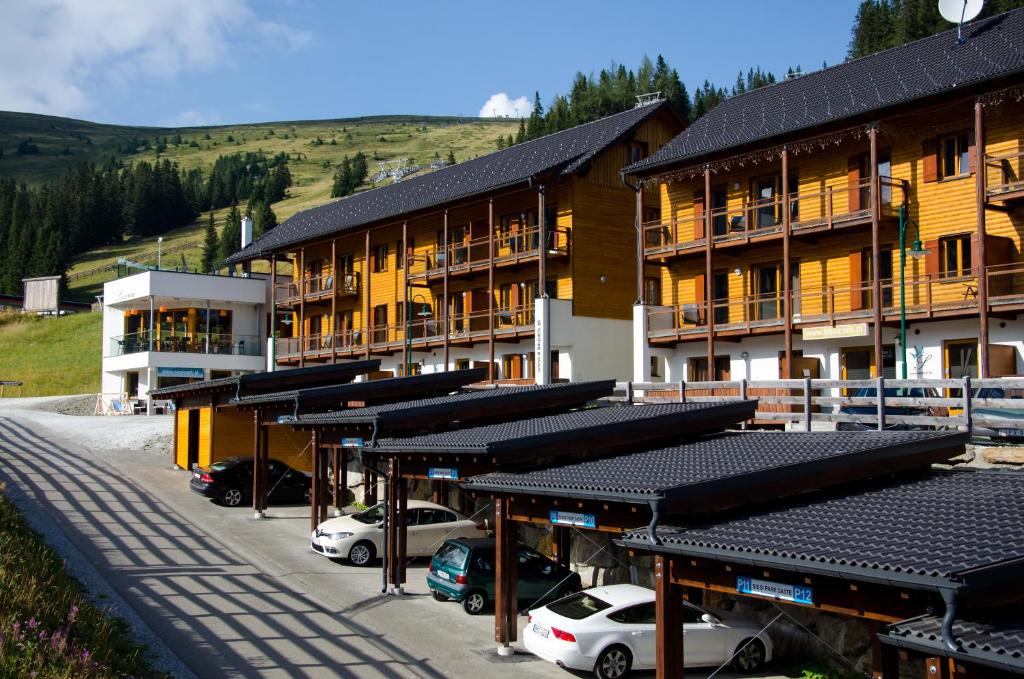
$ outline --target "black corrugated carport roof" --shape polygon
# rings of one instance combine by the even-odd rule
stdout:
[[[326,428],[362,424],[375,426],[380,433],[415,430],[440,423],[448,425],[484,420],[508,420],[542,412],[551,412],[581,406],[587,402],[612,395],[615,384],[614,380],[603,381],[503,387],[473,390],[439,397],[375,405],[361,408],[323,413],[301,414],[297,417],[280,418],[279,423],[302,427]]]
[[[983,622],[978,620],[954,620],[953,633],[960,650],[952,653],[944,644],[942,638],[942,618],[934,615],[923,615],[893,624],[884,632],[878,635],[882,643],[925,654],[930,657],[951,657],[964,662],[977,664],[1016,674],[1024,674],[1024,617],[1018,611],[1016,616],[987,619]]]
[[[562,498],[635,503],[664,502],[664,510],[680,514],[703,513],[754,501],[787,496],[843,482],[929,464],[961,454],[968,435],[956,433],[891,431],[883,432],[738,432],[718,434],[670,446],[610,457],[574,462],[537,470],[483,474],[464,481],[468,490],[512,494],[556,496]]]
[[[617,544],[643,551],[688,556],[782,570],[936,590],[967,588],[977,591],[996,586],[1017,587],[1024,576],[1024,523],[1020,519],[1020,509],[1024,504],[1024,473],[990,470],[929,471],[907,477],[822,491],[767,507],[735,511],[720,518],[657,527],[658,546],[651,543],[646,529],[629,532]]]
[[[209,391],[234,391],[238,394],[245,392],[258,392],[290,386],[314,386],[349,382],[357,376],[378,370],[380,365],[379,359],[344,362],[338,364],[307,367],[288,370],[245,374],[196,382],[159,389],[149,392],[151,396],[166,398],[177,398]]]

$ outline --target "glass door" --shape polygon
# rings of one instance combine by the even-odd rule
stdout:
[[[780,317],[779,280],[780,271],[777,264],[758,266],[755,270],[755,291],[756,295],[755,312],[752,316],[754,320],[773,320]]]

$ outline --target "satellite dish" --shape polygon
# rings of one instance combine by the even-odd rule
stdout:
[[[959,24],[972,20],[977,17],[983,8],[984,0],[938,0],[939,11],[942,17],[948,21]]]
[[[984,0],[939,0],[938,4],[940,13],[943,18],[952,23],[956,23],[958,28],[958,44],[963,43],[962,32],[962,24],[977,17],[983,8]]]

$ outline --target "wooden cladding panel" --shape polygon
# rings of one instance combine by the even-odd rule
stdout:
[[[189,416],[189,411],[184,409],[177,409],[175,413],[176,444],[175,457],[175,464],[183,469],[188,469]]]
[[[199,438],[198,459],[197,461],[200,466],[207,466],[213,461],[212,457],[214,428],[213,421],[213,407],[203,407],[199,409]]]
[[[623,187],[615,188],[577,182],[573,194],[574,235],[572,262],[573,296],[573,311],[574,315],[628,320],[632,313],[632,304],[636,296],[635,196],[633,191]]]

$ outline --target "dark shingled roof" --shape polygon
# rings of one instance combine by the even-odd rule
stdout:
[[[1015,617],[999,618],[983,622],[972,620],[953,620],[953,636],[961,650],[951,653],[942,642],[942,618],[934,615],[923,615],[893,624],[878,637],[884,643],[940,657],[950,657],[1018,674],[1024,674],[1024,616],[1018,612]]]
[[[906,478],[819,493],[757,511],[738,511],[717,520],[659,526],[656,533],[662,545],[651,546],[646,529],[629,532],[618,543],[636,549],[686,555],[787,570],[925,588],[970,586],[982,590],[1000,568],[1015,570],[1018,581],[1024,573],[1024,525],[1019,515],[1024,499],[1024,474],[1014,471],[966,470],[930,472]]]
[[[325,413],[300,414],[298,418],[286,417],[279,420],[282,424],[307,425],[336,425],[372,423],[390,430],[440,423],[462,422],[499,417],[506,420],[544,409],[563,409],[582,405],[588,401],[611,395],[614,389],[614,380],[602,381],[502,387],[490,389],[479,389],[438,397],[382,404]]]
[[[247,406],[289,403],[296,402],[301,404],[340,403],[345,401],[392,400],[411,397],[434,396],[457,390],[466,385],[486,379],[486,368],[423,374],[310,388],[249,395],[230,400],[233,404]]]
[[[693,162],[704,156],[833,123],[1020,73],[1024,70],[1024,10],[1014,10],[964,26],[964,44],[958,45],[955,29],[727,99],[700,118],[655,153],[625,169],[625,173],[641,173],[673,163]]]
[[[548,416],[403,438],[384,438],[370,452],[476,452],[483,454],[503,454],[521,451],[536,451],[576,445],[588,448],[601,448],[617,441],[636,447],[646,440],[680,439],[692,433],[719,429],[752,417],[757,401],[737,401],[721,403],[680,403],[632,406],[599,407]]]
[[[229,257],[225,262],[233,263],[265,256],[306,240],[362,226],[524,182],[537,175],[554,170],[566,176],[584,167],[598,154],[628,134],[658,111],[670,109],[666,102],[636,108],[504,149],[423,175],[367,191],[298,213],[250,245]]]
[[[151,391],[150,395],[160,397],[175,398],[205,391],[243,391],[251,392],[276,388],[286,385],[318,385],[348,382],[356,377],[379,369],[380,359],[372,359],[346,362],[332,365],[324,365],[269,372],[253,373],[214,379],[167,387]]]
[[[644,502],[660,498],[678,501],[676,508],[699,512],[749,501],[766,488],[770,497],[793,494],[822,487],[808,485],[808,479],[819,479],[829,471],[843,470],[833,483],[884,473],[903,466],[921,466],[920,453],[936,450],[938,459],[948,459],[962,452],[967,434],[892,431],[888,432],[761,432],[720,434],[672,446],[601,459],[587,460],[549,468],[515,473],[493,473],[469,478],[464,484],[473,490],[551,495],[568,498]]]

